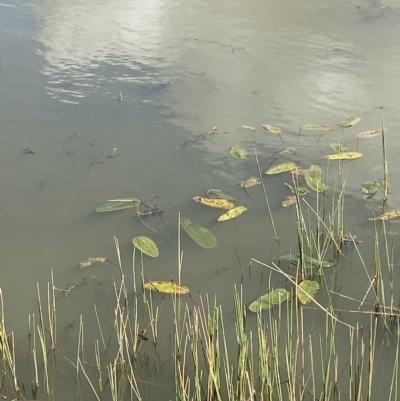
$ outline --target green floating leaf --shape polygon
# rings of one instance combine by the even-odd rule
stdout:
[[[268,125],[266,124],[262,126],[264,129],[272,133],[276,134],[280,134],[281,132],[281,128],[277,127],[278,126]]]
[[[348,147],[340,143],[330,143],[330,145],[334,151],[338,152],[336,153],[341,153],[346,152],[348,151]]]
[[[171,281],[151,281],[144,284],[144,288],[147,289],[163,293],[177,294],[181,295],[189,293],[189,288],[181,285],[181,284]]]
[[[312,164],[306,174],[306,175],[315,179],[322,179],[323,173],[322,168],[315,164]]]
[[[309,190],[306,188],[305,187],[293,186],[287,183],[284,184],[290,189],[292,193],[297,193],[302,196],[303,196],[309,193]]]
[[[317,259],[304,255],[303,260],[304,258],[304,268],[311,269],[311,268],[315,269],[318,268],[327,268],[332,266],[331,262],[324,261],[320,261]],[[299,255],[297,254],[287,255],[281,256],[279,260],[292,267],[300,267],[300,262],[301,260]]]
[[[325,158],[329,159],[330,160],[349,160],[359,158],[363,156],[362,153],[358,152],[343,152],[345,153],[334,154],[325,156]]]
[[[375,129],[377,130],[373,130],[361,132],[356,135],[358,138],[365,139],[371,138],[379,135],[382,134],[382,129]]]
[[[318,179],[305,175],[305,179],[308,186],[313,190],[317,192],[324,192],[326,189],[326,185],[323,183],[321,179]]]
[[[230,220],[237,217],[246,211],[247,211],[247,208],[243,206],[239,206],[237,207],[232,209],[222,215],[218,218],[218,222],[220,222]]]
[[[293,153],[296,153],[296,148],[292,147],[288,147],[284,149],[276,154],[276,157],[281,157],[286,156]]]
[[[283,163],[273,166],[266,171],[265,173],[268,174],[277,174],[285,172],[290,171],[296,167],[297,166],[293,163],[292,162],[288,163]]]
[[[210,189],[206,191],[206,193],[209,198],[216,199],[223,199],[233,201],[237,201],[239,200],[223,192],[222,190],[218,189]]]
[[[297,289],[297,295],[299,300],[302,304],[306,304],[312,301],[310,300],[315,298],[316,293],[320,287],[318,282],[315,281],[305,280],[299,283],[299,289]]]
[[[249,306],[249,310],[253,312],[258,312],[258,311],[271,309],[271,308],[284,302],[290,298],[290,292],[284,289],[280,288],[272,291],[262,296],[256,300],[252,302]]]
[[[348,118],[338,124],[340,126],[343,128],[347,128],[352,126],[358,123],[361,119],[357,117],[352,117]]]
[[[121,210],[134,207],[141,204],[141,200],[134,198],[128,198],[130,199],[125,199],[111,200],[107,203],[101,206],[96,209],[96,212],[109,212],[114,211]]]
[[[261,181],[259,177],[251,177],[245,181],[242,181],[240,185],[244,188],[248,188],[259,184],[261,183]]]
[[[376,181],[369,181],[367,182],[366,182],[361,185],[362,189],[362,192],[365,199],[371,198],[374,196],[378,189],[378,185]]]
[[[230,150],[230,153],[235,157],[241,159],[243,159],[247,157],[247,153],[243,148],[238,145],[234,145]]]
[[[400,217],[400,211],[398,210],[392,210],[384,213],[377,217],[371,218],[367,220],[386,220],[393,219],[399,217]]]
[[[215,237],[212,232],[196,223],[188,219],[181,218],[180,223],[182,227],[191,238],[200,246],[207,249],[211,249],[217,245],[217,241]]]
[[[132,241],[135,247],[145,254],[151,257],[156,257],[159,255],[159,251],[157,246],[154,241],[149,238],[145,236],[137,236],[139,237],[134,237]]]
[[[310,124],[306,124],[302,126],[302,130],[322,131],[329,131],[333,130],[333,128],[329,126],[324,125]]]
[[[385,180],[383,179],[379,179],[376,183],[377,187],[383,192],[385,192]],[[390,187],[389,182],[386,182],[387,191],[390,192]]]

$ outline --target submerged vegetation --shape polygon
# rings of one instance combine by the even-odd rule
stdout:
[[[60,399],[59,381],[63,382],[65,374],[56,372],[62,361],[67,365],[75,382],[68,385],[69,397],[88,400],[126,400],[173,399],[181,401],[263,400],[274,401],[399,400],[400,298],[396,280],[394,248],[385,221],[400,216],[400,210],[387,210],[389,185],[384,126],[381,130],[365,131],[357,138],[370,138],[382,134],[383,176],[381,180],[364,183],[360,189],[365,199],[372,199],[380,189],[382,197],[377,215],[371,216],[373,235],[373,264],[366,263],[359,249],[359,240],[348,231],[345,219],[345,181],[341,167],[342,160],[361,157],[339,142],[330,145],[337,152],[326,159],[326,168],[315,164],[301,166],[291,161],[277,164],[262,173],[255,149],[254,153],[259,175],[240,183],[246,193],[249,188],[261,183],[274,237],[278,240],[268,198],[268,191],[263,182],[267,174],[287,173],[290,183],[284,183],[292,194],[281,205],[295,209],[297,241],[296,248],[281,256],[277,262],[251,259],[249,271],[257,264],[267,272],[268,286],[248,305],[244,303],[242,282],[232,289],[233,308],[227,313],[215,298],[201,293],[196,301],[181,280],[184,265],[181,247],[181,227],[205,252],[217,246],[217,239],[210,230],[187,218],[178,218],[177,281],[146,280],[146,255],[157,258],[159,251],[155,240],[145,236],[134,237],[132,276],[129,280],[123,271],[118,240],[115,241],[120,276],[114,283],[113,323],[102,321],[95,306],[95,317],[98,327],[97,334],[85,334],[83,315],[79,320],[75,355],[67,355],[58,346],[56,287],[52,278],[47,290],[47,302],[43,303],[38,287],[39,314],[30,316],[28,361],[31,367],[29,379],[21,379],[14,333],[7,331],[1,290],[0,350],[1,364],[0,393],[3,399]],[[203,205],[227,210],[217,221],[233,220],[251,208],[234,204],[241,201],[218,189],[209,189],[205,196],[194,196],[194,200]],[[342,291],[337,284],[339,275],[347,275],[343,268],[349,261],[362,267],[368,282],[361,301]],[[136,207],[138,217],[143,221],[139,207],[150,205],[135,198],[110,200],[95,211],[110,212]],[[236,144],[229,151],[237,159],[250,158],[249,153]],[[105,256],[80,261],[81,268],[108,261]],[[302,130],[331,131],[332,127],[307,123]],[[348,129],[361,120],[353,116],[339,123],[339,127]],[[168,389],[156,381],[159,374],[168,376],[166,382],[172,383]],[[281,135],[281,128],[263,124],[264,130]],[[355,304],[353,309],[342,309],[344,299]],[[289,151],[278,157],[290,157],[295,152]],[[256,128],[243,126],[254,134]],[[300,185],[301,179],[312,191]],[[169,348],[161,339],[168,338]],[[333,164],[333,178],[328,173]],[[160,338],[160,331],[170,334]],[[157,211],[152,205],[149,214]]]

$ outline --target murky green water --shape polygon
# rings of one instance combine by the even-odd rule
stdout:
[[[240,1],[120,1],[116,4],[97,1],[32,0],[28,2],[3,0],[0,4],[0,109],[1,121],[0,172],[1,203],[0,214],[1,283],[8,326],[20,334],[19,343],[24,344],[23,334],[28,331],[28,315],[36,310],[36,282],[44,289],[52,270],[57,288],[63,289],[83,282],[71,295],[58,301],[60,342],[74,350],[78,315],[93,316],[93,304],[100,306],[103,319],[112,316],[113,276],[118,277],[118,269],[110,263],[79,270],[79,260],[100,255],[116,261],[113,235],[119,239],[127,275],[131,270],[133,236],[150,235],[159,245],[161,258],[145,261],[147,278],[162,280],[177,279],[177,229],[178,213],[211,229],[218,239],[218,247],[207,252],[182,234],[184,257],[182,280],[193,292],[215,294],[230,314],[233,289],[244,273],[244,300],[249,303],[261,293],[269,275],[260,265],[247,269],[251,257],[268,263],[296,248],[295,210],[280,207],[288,192],[283,183],[291,179],[287,176],[263,177],[280,243],[275,242],[261,187],[249,188],[250,199],[238,183],[258,173],[253,155],[245,161],[234,160],[228,151],[234,143],[245,147],[251,156],[255,145],[263,172],[272,164],[276,152],[290,145],[297,148],[296,162],[305,168],[312,163],[325,164],[323,156],[331,151],[328,143],[340,140],[365,154],[362,159],[342,165],[346,184],[346,229],[364,241],[359,247],[370,263],[373,228],[366,219],[379,209],[377,201],[364,202],[360,188],[361,182],[382,177],[382,170],[372,171],[373,167],[382,163],[379,138],[357,142],[356,133],[380,127],[383,117],[388,130],[387,138],[391,188],[389,208],[398,208],[400,200],[396,182],[400,144],[397,135],[400,119],[398,96],[400,52],[400,13],[395,3],[332,1],[255,1],[250,4]],[[250,211],[233,222],[216,223],[219,211],[208,209],[192,201],[192,196],[201,195],[209,188],[220,188],[245,202]],[[108,199],[138,197],[164,210],[161,216],[147,217],[145,221],[158,234],[143,225],[132,210],[100,215],[93,211]],[[369,284],[355,255],[357,262],[350,266],[339,286],[341,292],[362,299]],[[298,131],[304,123],[330,124],[336,128],[319,139],[319,133]],[[363,119],[343,136],[336,123],[352,115]],[[283,135],[275,136],[262,129],[262,124],[280,125]],[[255,143],[252,132],[240,126],[245,125],[256,127]],[[85,317],[95,332],[97,323]],[[395,235],[399,228],[394,222],[390,228]]]

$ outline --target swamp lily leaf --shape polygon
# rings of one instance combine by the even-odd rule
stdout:
[[[315,281],[305,280],[301,282],[300,282],[298,286],[299,287],[297,290],[297,295],[299,300],[302,304],[306,304],[310,302],[315,297],[316,293],[320,287],[318,282]]]
[[[237,201],[239,200],[223,192],[222,190],[218,189],[210,189],[206,191],[206,194],[210,197],[208,198],[217,199],[224,199],[232,201]]]
[[[240,185],[244,188],[248,188],[259,184],[261,183],[261,181],[259,177],[251,177],[245,181],[242,181]]]
[[[309,190],[308,189],[304,187],[300,187],[296,185],[294,186],[291,185],[287,183],[284,184],[290,189],[292,193],[297,193],[302,196],[308,194],[309,192]]]
[[[324,125],[312,124],[306,124],[302,126],[302,130],[306,130],[321,131],[329,131],[333,130],[333,128],[329,126]]]
[[[90,266],[95,263],[100,262],[100,263],[104,263],[107,259],[106,257],[96,257],[94,258],[89,258],[81,261],[80,263],[80,267],[83,268]]]
[[[280,128],[276,126],[270,125],[264,124],[266,125],[262,125],[263,128],[268,131],[275,134],[280,134],[281,132],[281,128]]]
[[[258,312],[258,311],[271,309],[271,308],[284,302],[290,298],[290,292],[284,289],[280,288],[272,291],[262,296],[256,300],[252,302],[249,306],[249,310],[253,312]]]
[[[147,289],[157,291],[163,293],[177,294],[181,295],[189,293],[189,288],[181,285],[181,284],[171,281],[151,281],[144,284],[144,288]]]
[[[105,204],[101,206],[96,209],[96,212],[108,212],[120,210],[134,207],[141,204],[141,200],[134,198],[129,198],[127,199],[122,199],[110,200]]]
[[[159,251],[157,246],[154,241],[149,238],[145,236],[136,236],[138,237],[134,237],[132,241],[135,247],[137,248],[143,253],[151,257],[156,257],[159,255]]]
[[[358,138],[365,139],[374,137],[379,135],[382,134],[382,129],[375,129],[377,130],[373,130],[361,132],[356,135]]]
[[[357,117],[350,117],[346,119],[338,124],[340,126],[343,128],[347,128],[352,126],[358,123],[361,119]]]
[[[293,170],[296,166],[294,163],[290,162],[288,163],[283,163],[273,166],[266,171],[265,173],[268,174],[277,174]]]
[[[304,267],[308,269],[313,268],[328,268],[328,267],[332,266],[332,263],[325,261],[319,261],[318,259],[314,258],[304,255],[303,260],[304,258]],[[281,256],[279,260],[292,267],[296,267],[300,266],[300,256],[297,254],[287,255]]]
[[[284,149],[276,154],[276,157],[280,157],[290,155],[288,154],[296,153],[296,148],[292,147],[288,147]]]
[[[231,209],[235,206],[232,202],[225,199],[218,199],[206,198],[198,196],[194,197],[193,196],[193,200],[204,205],[215,208],[230,209]]]
[[[360,152],[345,152],[341,153],[324,156],[328,159],[331,160],[349,160],[359,158],[363,156]]]
[[[180,223],[182,227],[191,238],[200,246],[207,249],[211,249],[217,245],[217,241],[215,237],[212,232],[198,224],[188,219],[181,218]]]
[[[242,124],[241,128],[254,131],[257,129],[251,126],[243,125]]]
[[[393,219],[399,217],[400,217],[400,211],[398,210],[392,210],[384,213],[377,217],[371,218],[367,220],[386,220]]]
[[[349,148],[346,146],[340,143],[330,143],[330,145],[332,148],[332,149],[338,153],[340,153],[347,152]]]
[[[285,199],[282,203],[282,207],[287,207],[295,203],[296,203],[296,196],[292,195],[294,196],[287,196]]]
[[[361,185],[362,189],[362,192],[365,199],[371,198],[377,191],[378,190],[378,186],[376,181],[369,181],[367,182],[366,182]]]
[[[237,207],[232,209],[222,215],[218,218],[218,222],[220,222],[230,220],[237,217],[249,209],[243,206],[239,206]]]
[[[247,153],[243,148],[238,145],[234,145],[230,150],[230,153],[235,157],[241,159],[243,159],[247,157]]]

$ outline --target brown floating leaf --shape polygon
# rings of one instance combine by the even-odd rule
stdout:
[[[233,203],[225,199],[218,199],[206,198],[198,196],[194,197],[193,196],[193,200],[204,205],[211,207],[225,209],[231,209],[235,206],[234,205]]]
[[[268,131],[275,134],[280,134],[281,132],[281,128],[277,127],[278,126],[269,125],[265,124],[264,126],[263,124],[263,128]]]
[[[107,259],[106,257],[97,257],[93,258],[89,258],[81,261],[80,263],[80,267],[83,268],[90,266],[95,263],[98,262],[104,263]]]
[[[373,130],[361,132],[356,135],[359,138],[365,139],[367,138],[371,138],[379,135],[382,134],[382,129],[375,129],[377,130]]]
[[[371,218],[367,220],[387,220],[392,219],[398,217],[400,217],[400,211],[398,210],[392,210],[384,213],[377,217]]]
[[[287,207],[295,203],[296,203],[296,196],[287,196],[283,202],[282,201],[282,206],[285,207]]]
[[[333,130],[333,128],[329,126],[324,125],[312,124],[305,124],[302,126],[302,130],[306,130],[321,131],[329,131]]]
[[[261,181],[259,177],[251,177],[245,181],[242,181],[240,185],[244,188],[248,188],[259,184],[261,183]]]

